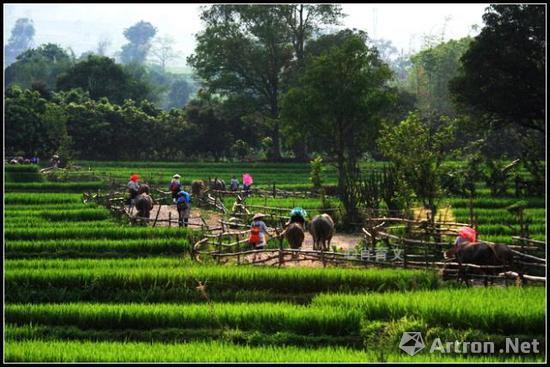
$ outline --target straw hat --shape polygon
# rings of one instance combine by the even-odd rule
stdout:
[[[172,177],[175,178],[177,179],[181,177],[179,174],[176,174]]]
[[[267,215],[260,213],[258,213],[254,215],[252,219],[252,220],[256,220],[262,218],[263,218]]]

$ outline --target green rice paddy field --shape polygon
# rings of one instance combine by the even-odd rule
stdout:
[[[282,268],[204,264],[198,264],[189,259],[189,248],[201,235],[193,231],[175,228],[130,227],[114,220],[105,208],[82,203],[82,192],[106,188],[103,181],[80,181],[70,175],[65,182],[47,182],[32,166],[6,167],[4,205],[5,341],[4,360],[10,362],[347,362],[544,362],[545,348],[536,353],[500,353],[508,337],[529,341],[535,339],[545,346],[546,298],[544,287],[511,287],[465,288],[442,282],[436,272],[406,269]],[[195,179],[219,176],[227,181],[232,174],[252,173],[257,184],[292,189],[308,188],[309,166],[294,164],[263,164],[80,162],[81,166],[99,176],[125,183],[130,174],[139,173],[148,182],[167,185],[174,172],[182,175],[185,185]],[[517,219],[504,208],[518,200],[512,195],[493,199],[480,182],[480,196],[475,203],[481,239],[509,244],[518,227]],[[430,352],[430,346],[438,337],[444,341],[493,341],[496,354]],[[545,198],[526,198],[532,238],[545,240]],[[282,207],[301,206],[313,214],[320,207],[317,200],[249,198],[251,204]],[[413,357],[398,349],[405,331],[419,331],[427,347]],[[455,197],[445,199],[457,221],[468,221],[468,199]],[[335,170],[327,169],[326,184],[336,183]]]

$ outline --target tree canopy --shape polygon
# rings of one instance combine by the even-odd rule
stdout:
[[[121,65],[115,63],[113,59],[101,56],[89,55],[86,60],[76,64],[64,74],[59,77],[57,84],[58,88],[62,90],[66,90],[74,88],[81,88],[89,93],[90,97],[94,99],[98,99],[104,97],[115,103],[121,103],[126,99],[133,99],[137,101],[144,100],[147,96],[149,91],[149,87],[145,82],[130,75]]]
[[[6,68],[5,73],[5,81],[7,86],[17,84],[25,88],[31,88],[34,83],[42,83],[49,89],[55,89],[57,78],[74,64],[74,58],[58,45],[49,43],[33,49],[29,49],[18,56],[16,61]]]
[[[525,129],[533,129],[541,132],[545,132],[545,51],[546,47],[545,30],[545,5],[522,5],[490,5],[483,17],[485,25],[461,59],[462,63],[460,74],[452,83],[451,87],[458,103],[477,116],[486,126],[493,127],[512,124]]]
[[[120,55],[122,63],[127,64],[135,63],[140,65],[144,63],[151,47],[151,42],[157,31],[157,30],[150,22],[141,21],[124,30],[124,35],[128,40],[130,42],[122,46],[122,50]]]
[[[12,29],[10,37],[5,47],[5,55],[4,66],[9,65],[15,61],[18,55],[19,55],[31,47],[35,31],[33,21],[28,18],[19,18]]]

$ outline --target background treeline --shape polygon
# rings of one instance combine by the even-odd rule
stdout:
[[[389,40],[369,39],[367,33],[355,30],[329,31],[329,27],[340,24],[343,16],[340,6],[288,4],[263,6],[243,5],[218,5],[206,7],[202,14],[204,29],[197,36],[197,48],[187,60],[195,76],[167,72],[167,65],[178,56],[169,37],[159,37],[154,26],[144,20],[123,31],[128,41],[113,58],[105,57],[106,42],[80,56],[51,43],[29,48],[35,30],[30,19],[18,19],[5,48],[5,114],[6,154],[49,156],[55,152],[77,159],[134,160],[257,159],[306,161],[319,154],[339,165],[340,172],[354,168],[357,159],[390,157],[391,153],[380,148],[381,133],[411,118],[410,111],[430,132],[453,126],[453,139],[446,139],[443,150],[466,147],[492,158],[544,158],[544,74],[545,16],[543,7],[534,5],[496,5],[488,8],[484,16],[485,25],[478,36],[444,42],[443,38],[427,38],[425,48],[412,56],[398,52]]]

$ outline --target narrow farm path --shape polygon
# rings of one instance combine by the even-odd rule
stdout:
[[[223,217],[218,213],[213,211],[201,209],[192,206],[189,221],[190,224],[194,224],[200,226],[202,223],[201,216],[209,227],[218,227],[220,224],[220,220]],[[167,226],[170,224],[166,221],[161,220],[167,220],[171,218],[172,221],[171,226],[177,226],[178,213],[175,205],[161,205],[158,217],[159,222],[157,222],[156,226]],[[150,219],[155,219],[159,209],[159,205],[154,205],[150,215]],[[192,226],[196,229],[199,227]]]

